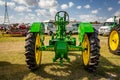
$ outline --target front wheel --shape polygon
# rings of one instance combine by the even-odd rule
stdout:
[[[26,58],[26,62],[28,66],[29,69],[32,70],[36,70],[39,66],[41,62],[42,53],[43,52],[39,50],[39,46],[40,48],[42,44],[40,37],[40,34],[38,33],[28,33],[27,35],[25,48],[26,50],[25,54]]]
[[[93,33],[86,34],[85,33],[84,38],[82,45],[85,49],[86,50],[82,52],[82,59],[84,67],[87,71],[93,72],[96,71],[96,70],[98,66],[100,53],[99,55],[100,49],[100,48],[98,36],[97,31],[96,31]]]

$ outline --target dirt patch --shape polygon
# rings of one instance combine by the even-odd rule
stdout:
[[[22,51],[26,49],[24,49],[25,43],[26,42],[20,41],[16,42],[4,42],[0,43],[0,52],[15,51]]]

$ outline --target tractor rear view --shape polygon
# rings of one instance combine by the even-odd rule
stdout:
[[[114,23],[109,35],[108,40],[108,46],[111,53],[118,55],[120,55],[120,17],[116,17],[115,15],[114,19]]]
[[[83,22],[79,23],[78,33],[79,37],[79,45],[76,45],[76,38],[70,36],[73,34],[66,34],[66,25],[69,24],[69,16],[67,12],[63,11],[60,11],[56,13],[55,17],[55,21],[54,23],[57,29],[56,31],[56,35],[55,36],[53,35],[51,36],[51,40],[49,40],[49,45],[44,45],[44,36],[43,36],[45,28],[42,22],[34,22],[30,28],[30,29],[27,35],[26,39],[26,43],[25,47],[26,51],[25,50],[26,62],[27,64],[29,69],[33,71],[33,70],[37,70],[40,66],[42,58],[42,51],[54,51],[55,53],[55,55],[53,59],[53,62],[57,62],[59,61],[61,66],[63,66],[65,61],[68,62],[70,62],[69,53],[67,52],[74,51],[82,51],[82,56],[83,64],[85,69],[92,72],[96,71],[97,67],[98,67],[100,52],[100,48],[98,36],[98,32],[93,28],[91,24],[87,22]]]

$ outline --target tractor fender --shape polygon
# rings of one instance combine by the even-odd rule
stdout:
[[[36,22],[32,23],[32,24],[30,28],[30,32],[35,32],[44,33],[45,32],[45,28],[43,23],[39,22]]]
[[[84,36],[86,33],[93,33],[94,32],[94,28],[93,28],[91,23],[87,22],[80,22],[79,25],[78,29],[79,39],[80,43],[82,43]]]
[[[79,24],[78,31],[80,34],[90,33],[94,32],[94,30],[91,23],[87,22],[82,22]]]

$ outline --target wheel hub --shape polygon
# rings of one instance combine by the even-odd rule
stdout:
[[[113,51],[117,49],[119,43],[119,39],[118,32],[114,30],[115,31],[112,31],[110,35],[109,42],[111,50],[113,50]]]
[[[36,37],[35,50],[35,57],[37,65],[39,65],[41,61],[42,50],[41,52],[39,49],[40,45],[41,47],[40,35],[38,33]]]
[[[83,61],[84,65],[87,65],[89,62],[90,51],[90,47],[89,40],[87,35],[85,35],[82,45],[85,49],[85,51],[83,53]]]

